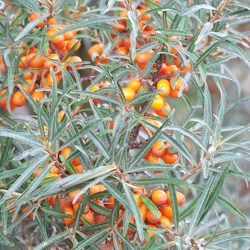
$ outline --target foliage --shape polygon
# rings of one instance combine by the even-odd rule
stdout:
[[[133,1],[129,0],[117,1],[112,0],[102,1],[21,0],[17,1],[0,1],[0,85],[0,122],[0,139],[1,221],[0,242],[2,250],[12,246],[18,249],[47,249],[51,246],[60,246],[64,249],[227,249],[246,249],[250,236],[246,223],[247,218],[230,199],[229,195],[223,191],[231,178],[249,181],[250,175],[241,171],[240,160],[249,160],[249,124],[227,124],[227,117],[240,105],[250,99],[241,97],[240,83],[227,67],[229,61],[240,57],[249,68],[250,60],[243,48],[249,41],[249,34],[237,31],[237,25],[249,22],[249,7],[235,0],[211,1],[157,0]],[[228,81],[235,83],[238,89],[238,100],[232,101],[229,97]],[[32,107],[32,114],[16,116],[17,108],[24,105]],[[214,101],[213,91],[219,93],[219,101]],[[236,223],[230,223],[230,216],[235,216]],[[152,194],[154,190],[158,190],[159,197]],[[182,120],[177,118],[182,113]]]

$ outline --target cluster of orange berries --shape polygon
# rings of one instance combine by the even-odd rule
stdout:
[[[144,157],[149,163],[153,163],[157,164],[159,163],[159,159],[161,159],[167,164],[174,164],[178,162],[179,158],[179,157],[178,153],[170,153],[171,145],[167,146],[167,143],[160,141],[156,141],[152,147],[147,153]]]
[[[50,45],[47,50],[48,51],[41,53],[38,57],[38,45],[36,44],[29,47],[25,44],[21,45],[22,55],[18,67],[19,71],[18,75],[14,77],[15,88],[11,94],[10,103],[11,110],[13,110],[17,107],[23,106],[26,102],[26,97],[17,86],[19,84],[31,95],[34,101],[40,101],[45,97],[45,92],[43,91],[36,92],[35,90],[41,88],[51,88],[53,84],[53,75],[51,72],[51,68],[53,69],[55,76],[55,82],[58,86],[62,77],[62,68],[68,70],[72,70],[70,63],[76,63],[75,67],[78,68],[83,60],[79,57],[75,56],[70,56],[65,60],[67,54],[73,50],[76,51],[80,48],[80,44],[79,40],[74,38],[77,34],[77,30],[68,31],[60,35],[56,35],[60,30],[57,28],[53,27],[55,20],[54,18],[50,18],[47,23],[43,21],[37,24],[36,28],[41,28],[47,25],[47,38]],[[9,93],[7,87],[0,90],[0,107],[6,109],[6,105]],[[30,22],[38,19],[41,15],[32,11],[28,18]],[[3,75],[7,72],[1,56],[0,58],[0,70]]]
[[[148,227],[153,228],[164,228],[168,227],[170,230],[172,227],[173,214],[171,202],[170,193],[171,192],[158,189],[155,189],[150,196],[150,200],[157,206],[158,210],[153,212],[142,202],[141,198],[141,194],[133,193],[133,195],[139,209],[141,217]],[[84,196],[83,194],[77,194],[80,192],[80,188],[65,195],[58,195],[50,196],[47,200],[51,207],[55,208],[57,203],[60,210],[67,215],[72,216],[63,218],[64,224],[71,227],[74,223],[76,213],[82,200]],[[109,198],[90,198],[89,204],[86,205],[81,217],[82,220],[79,221],[80,225],[84,225],[84,220],[92,224],[97,224],[102,223],[109,220],[109,216],[98,212],[98,209],[93,206],[93,202],[98,206],[111,210],[115,208],[115,199],[113,195]],[[90,187],[90,195],[92,195],[106,191],[105,186],[101,184],[97,184]],[[179,207],[185,203],[185,197],[181,192],[176,192],[177,203]],[[125,209],[120,203],[119,208],[119,221],[116,222],[122,227],[123,221],[123,217]],[[128,236],[132,236],[135,232],[130,225],[127,234]],[[27,206],[22,211],[23,214],[29,211],[31,207]],[[28,215],[30,219],[34,219],[34,215],[31,211]],[[135,225],[135,221],[132,215],[129,222]],[[155,234],[151,231],[147,230],[149,237],[151,237]],[[138,190],[143,188],[139,186]]]

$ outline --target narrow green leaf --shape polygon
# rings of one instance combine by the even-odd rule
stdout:
[[[89,245],[94,242],[99,238],[102,236],[108,236],[109,232],[108,233],[108,229],[109,228],[105,229],[93,234],[90,236],[85,240],[79,242],[76,246],[71,249],[74,250],[80,250],[84,249],[84,247]]]
[[[140,239],[141,240],[143,241],[144,240],[143,225],[144,223],[141,217],[141,216],[138,205],[137,204],[130,189],[127,184],[127,183],[124,182],[124,180],[122,180],[122,184],[128,200],[131,207],[132,213],[133,211],[132,215],[134,216],[136,224],[137,231]]]
[[[205,209],[202,213],[202,214],[198,223],[200,223],[211,209],[213,205],[216,201],[218,197],[225,180],[226,176],[227,177],[230,167],[231,164],[229,162],[226,167],[224,169],[221,175],[214,188],[209,196],[209,199]]]
[[[208,182],[207,182],[202,194],[197,203],[197,205],[194,210],[193,215],[191,219],[191,221],[188,232],[188,235],[191,236],[195,228],[199,222],[203,212],[205,208],[208,201],[208,198],[211,191],[211,189],[215,179],[215,175],[209,178]]]
[[[57,243],[57,244],[62,240],[64,240],[70,237],[69,233],[67,232],[69,231],[66,231],[62,232],[48,239],[47,239],[32,249],[35,250],[41,250],[48,247],[49,246],[55,243]]]
[[[150,199],[143,195],[139,194],[139,196],[144,205],[157,217],[159,217],[160,216],[158,208]]]

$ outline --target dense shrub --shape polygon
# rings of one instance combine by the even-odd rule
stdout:
[[[247,249],[250,236],[246,227],[246,216],[237,207],[227,189],[237,186],[236,180],[249,181],[250,175],[242,171],[241,167],[249,158],[248,125],[228,119],[248,97],[241,98],[240,84],[230,69],[230,61],[238,57],[250,67],[250,60],[242,47],[249,45],[248,33],[238,32],[237,25],[247,23],[249,19],[249,7],[235,0],[214,1],[190,0],[100,1],[21,0],[17,1],[0,1],[1,30],[0,37],[0,144],[0,175],[1,185],[0,192],[1,222],[0,240],[1,249],[100,249]]]

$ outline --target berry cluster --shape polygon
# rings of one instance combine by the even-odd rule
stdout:
[[[10,109],[13,110],[17,107],[23,106],[27,101],[25,96],[21,90],[19,90],[18,84],[20,84],[24,90],[30,94],[34,101],[41,101],[45,95],[45,91],[40,90],[37,92],[34,90],[41,88],[52,88],[53,82],[53,74],[54,76],[55,82],[58,86],[62,77],[62,69],[68,70],[72,70],[71,63],[74,63],[76,68],[78,68],[83,60],[77,56],[68,56],[80,48],[80,40],[73,38],[77,35],[77,30],[71,30],[59,35],[54,35],[60,31],[60,29],[54,27],[55,22],[55,18],[49,18],[48,20],[38,23],[35,29],[40,29],[46,26],[47,34],[46,36],[48,41],[49,46],[42,53],[38,54],[38,44],[32,44],[30,45],[22,43],[21,50],[22,55],[18,67],[18,72],[14,78],[14,88],[9,101]],[[7,110],[7,102],[10,89],[6,87],[0,90],[0,106]],[[32,12],[28,18],[31,22],[41,17],[39,13]],[[6,71],[2,56],[0,58],[0,70],[5,75]]]

